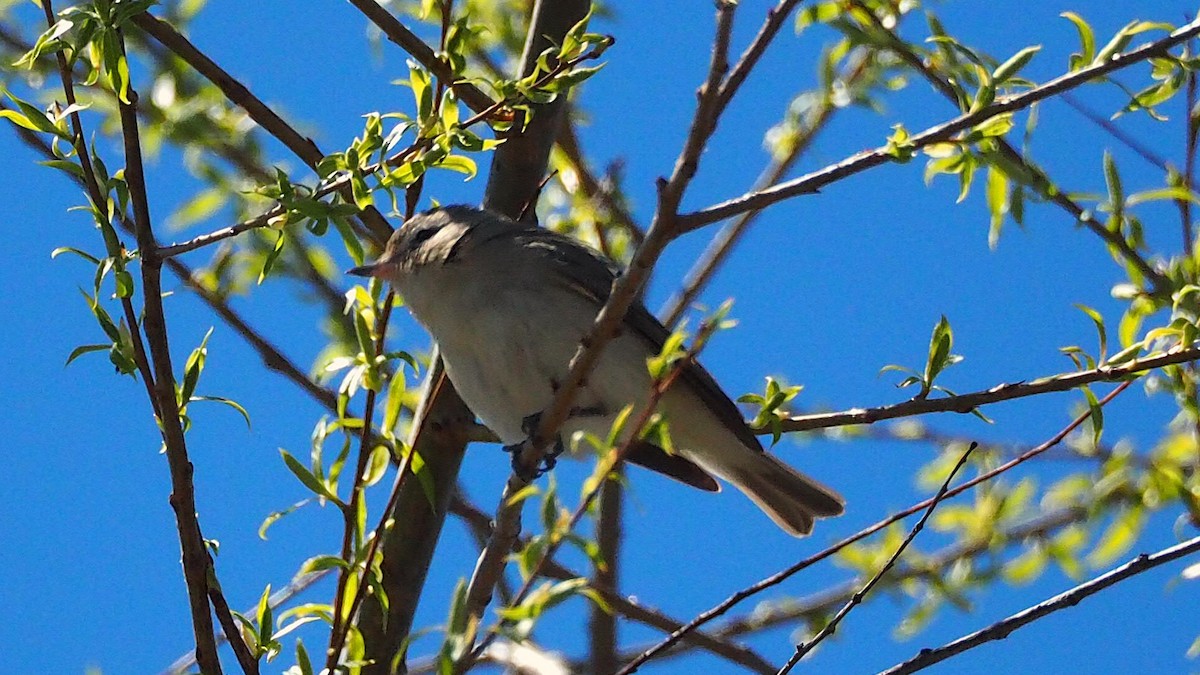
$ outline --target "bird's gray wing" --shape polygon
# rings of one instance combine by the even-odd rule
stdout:
[[[519,236],[527,249],[548,261],[559,275],[570,282],[572,288],[595,304],[599,308],[609,297],[614,279],[621,272],[617,267],[578,241],[546,229],[530,227]],[[747,447],[761,452],[763,448],[754,432],[747,426],[739,410],[710,374],[695,361],[684,367],[681,376],[684,382],[701,400],[708,409]],[[646,341],[654,353],[659,353],[671,332],[639,302],[635,302],[627,312],[625,324]]]

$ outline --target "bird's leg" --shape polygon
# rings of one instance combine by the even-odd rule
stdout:
[[[540,411],[523,418],[521,428],[527,437],[526,441],[502,447],[504,451],[511,454],[513,471],[526,482],[530,482],[543,475],[554,468],[557,462],[557,458],[563,454],[565,447],[561,435],[556,435],[553,449],[545,453],[538,465],[528,469],[522,461],[521,454],[526,446],[531,445],[531,441],[536,433],[540,423],[542,412]]]

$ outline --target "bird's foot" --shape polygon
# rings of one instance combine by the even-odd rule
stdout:
[[[553,448],[547,451],[536,465],[530,467],[523,460],[523,451],[533,445],[532,441],[540,424],[541,412],[537,412],[523,419],[521,429],[527,434],[527,439],[519,443],[503,446],[503,450],[511,455],[512,470],[524,481],[531,482],[556,467],[558,457],[566,450],[561,435],[556,436]]]

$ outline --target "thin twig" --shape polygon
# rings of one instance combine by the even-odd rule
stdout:
[[[460,100],[475,112],[479,112],[491,107],[494,103],[490,96],[468,81],[456,76],[449,64],[406,27],[387,10],[373,0],[349,0],[358,9],[394,43],[406,51],[440,81],[450,85]]]
[[[197,518],[192,465],[189,459],[180,419],[161,288],[161,261],[153,256],[154,240],[144,175],[136,109],[137,94],[131,87],[127,94],[129,100],[118,103],[125,155],[125,177],[128,186],[141,262],[144,299],[142,323],[155,376],[153,387],[172,485],[170,502],[175,512],[182,553],[182,559],[198,652],[198,662],[205,673],[221,673],[208,598],[210,561]],[[118,31],[118,46],[124,53],[124,40]],[[47,0],[45,7],[49,20],[50,4]]]
[[[786,432],[793,432],[861,424],[869,424],[883,420],[937,412],[970,413],[980,406],[1018,398],[1069,390],[1097,382],[1124,380],[1139,373],[1172,365],[1200,360],[1200,346],[1185,349],[1177,348],[1164,354],[1129,361],[1122,364],[1040,378],[1032,381],[998,385],[986,390],[941,398],[914,399],[888,406],[795,416],[781,421],[781,429]],[[770,433],[770,428],[758,431],[761,435]]]
[[[660,312],[665,326],[674,327],[711,279],[717,270],[758,216],[762,210],[752,210],[740,215],[736,221],[724,227],[715,237],[686,275],[683,287]],[[833,103],[831,96],[825,96],[817,108],[808,115],[807,124],[794,140],[784,156],[771,161],[755,183],[752,189],[759,190],[779,183],[803,154],[840,108]],[[857,60],[841,82],[849,87],[861,77],[872,57],[866,54]]]
[[[1085,209],[1071,198],[1067,190],[1057,188],[1045,171],[1024,156],[1003,137],[996,137],[999,153],[1009,162],[1020,167],[1032,177],[1031,184],[1037,188],[1046,199],[1058,206],[1096,235],[1118,250],[1150,279],[1156,293],[1170,287],[1165,278],[1154,270],[1137,251],[1131,248],[1120,233],[1111,231],[1106,224],[1096,219],[1091,209]],[[856,0],[850,0],[871,23],[873,28],[887,40],[890,49],[912,68],[923,75],[937,91],[954,104],[959,105],[958,95],[951,82],[933,70],[891,29],[884,25],[875,13]],[[1114,64],[1118,62],[1115,56],[1109,63]],[[1127,54],[1121,59],[1128,59],[1131,54]],[[1122,61],[1122,67],[1129,64]]]
[[[853,595],[824,627],[812,639],[798,644],[793,655],[785,665],[779,670],[777,675],[787,675],[804,656],[809,653],[821,642],[834,633],[841,622],[855,606],[859,605],[868,594],[894,566],[900,557],[923,528],[931,515],[946,495],[951,482],[978,444],[972,442],[956,463],[921,517],[879,571],[874,575],[857,591]]]
[[[909,148],[915,149],[948,140],[978,124],[996,116],[1026,108],[1037,102],[1060,94],[1115,71],[1160,55],[1200,33],[1200,18],[1176,30],[1166,37],[1122,54],[1114,55],[1110,60],[1090,65],[1062,76],[1022,93],[1002,98],[978,111],[965,113],[951,120],[910,136],[907,142]],[[679,216],[679,227],[684,231],[690,231],[750,210],[759,209],[796,196],[815,193],[823,187],[863,171],[894,161],[893,150],[886,145],[870,151],[862,152],[812,173],[766,189],[749,192],[741,196],[706,208]],[[1121,234],[1104,231],[1106,241],[1117,248],[1159,289],[1168,287],[1168,280],[1133,250]],[[1085,215],[1081,209],[1077,217]]]
[[[767,16],[755,37],[721,83],[717,96],[718,116],[732,99],[788,18],[791,13],[801,0],[781,0],[778,5],[768,10]]]
[[[372,451],[372,421],[378,392],[368,388],[367,392],[354,479],[348,504],[343,508],[343,537],[340,556],[348,565],[340,570],[333,606],[332,623],[326,665],[327,672],[334,673],[341,654],[343,644],[353,617],[345,604],[346,588],[350,575],[354,573],[353,559],[357,536],[360,504],[366,487],[363,480]],[[366,356],[374,362],[386,352],[385,342],[388,323],[394,303],[394,290],[389,289],[375,323],[377,334],[373,343],[374,353]],[[371,561],[367,559],[363,574],[370,574]],[[365,584],[359,584],[357,595],[365,593]],[[405,472],[399,472],[397,479],[398,483],[402,482]],[[408,464],[407,458],[402,468]],[[398,492],[399,484],[393,493]],[[378,538],[381,530],[376,533]]]
[[[981,630],[936,648],[922,650],[918,655],[903,663],[883,671],[880,675],[902,675],[915,672],[974,648],[987,642],[1006,638],[1014,631],[1057,611],[1075,606],[1084,599],[1131,577],[1191,554],[1200,551],[1200,537],[1196,537],[1149,555],[1142,554],[1125,564],[1056,596],[1008,617]]]
[[[1127,147],[1148,163],[1164,171],[1169,170],[1169,164],[1167,160],[1135,137],[1127,133],[1110,120],[1090,109],[1070,93],[1063,93],[1060,99],[1079,114]]]
[[[311,168],[315,169],[325,155],[312,140],[303,136],[277,113],[250,92],[248,88],[222,68],[171,26],[144,11],[132,18],[132,22],[173,53],[177,55],[216,86],[229,100],[243,108],[256,123],[281,142]],[[358,213],[375,245],[382,247],[392,232],[386,218],[373,206],[369,206]],[[348,187],[339,188],[348,203],[355,203]]]
[[[676,619],[645,605],[638,599],[626,596],[607,586],[596,584],[592,588],[615,614],[669,634],[684,625]],[[776,672],[774,666],[763,657],[747,647],[702,631],[693,631],[682,639],[697,649],[702,649],[751,671],[769,674]],[[451,502],[450,511],[464,521],[476,537],[486,542],[492,531],[492,521],[490,516],[468,501],[460,494]],[[582,578],[580,574],[551,559],[546,564],[542,573],[544,577],[562,580]],[[523,548],[529,542],[523,539],[519,548]]]
[[[651,648],[640,654],[622,668],[617,675],[627,675],[634,672],[647,661],[675,644],[688,633],[723,615],[736,605],[744,600],[781,583],[797,573],[835,554],[839,551],[929,506],[932,500],[925,500],[889,516],[811,556],[806,558],[779,572],[733,594],[717,605],[697,616],[685,626]],[[1048,440],[1023,454],[948,491],[942,498],[950,498],[1032,459],[1058,444],[1092,415],[1088,409]],[[1098,402],[1098,407],[1102,407],[1126,390],[1133,382],[1126,381],[1120,384]]]
[[[249,220],[196,237],[186,242],[161,246],[157,250],[157,255],[164,258],[178,255],[207,246],[249,230],[264,227],[287,213],[287,208],[280,203]],[[406,161],[433,143],[434,139],[425,137],[379,162],[372,163],[362,169],[363,173],[369,174]],[[570,60],[562,62],[535,82],[534,88],[542,87],[564,72],[586,61],[599,58],[601,50],[593,50]],[[310,196],[315,199],[349,188],[351,178],[348,173],[344,172],[321,182],[312,192]],[[468,128],[486,120],[500,110],[519,102],[520,96],[496,102],[490,107],[466,119],[459,125],[463,128]],[[385,234],[381,241],[386,241]]]
[[[705,84],[699,90],[697,107],[688,136],[670,179],[659,183],[659,203],[654,221],[644,241],[638,248],[629,267],[614,283],[612,292],[569,362],[567,375],[558,389],[554,401],[542,414],[539,427],[519,450],[518,461],[526,467],[537,467],[549,444],[569,415],[574,399],[588,375],[597,364],[603,347],[612,339],[665,246],[676,235],[675,216],[684,191],[697,170],[700,154],[716,125],[716,101],[717,87],[727,68],[727,53],[735,4],[721,1],[718,5],[716,34],[712,59]],[[515,470],[506,484],[496,511],[496,526],[491,540],[478,562],[468,589],[467,611],[476,621],[468,625],[476,625],[491,596],[492,589],[502,573],[507,555],[519,536],[522,501],[512,498],[529,483]],[[466,643],[472,645],[473,635]]]

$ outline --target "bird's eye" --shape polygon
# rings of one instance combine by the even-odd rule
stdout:
[[[421,244],[432,237],[437,231],[433,229],[422,229],[412,234],[410,246],[415,247]]]

